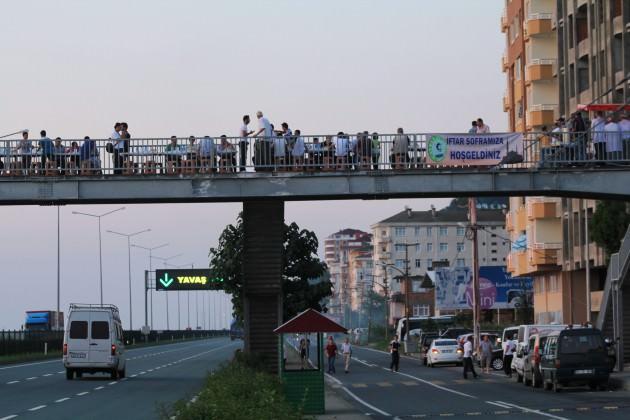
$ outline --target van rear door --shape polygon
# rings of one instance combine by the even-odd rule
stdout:
[[[606,352],[603,340],[600,334],[586,333],[582,334],[561,334],[558,339],[559,344],[558,355],[562,368],[578,369],[579,372],[585,369],[585,373],[592,373],[592,368],[600,368],[606,366]]]
[[[90,326],[90,344],[89,359],[90,363],[99,364],[110,362],[111,349],[112,339],[111,341],[110,313],[103,311],[95,311],[91,313]]]
[[[88,363],[89,347],[89,332],[90,313],[86,311],[76,311],[71,313],[67,344],[67,361],[72,364],[83,363]]]

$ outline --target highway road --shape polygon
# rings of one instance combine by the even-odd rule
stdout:
[[[231,341],[227,338],[210,339],[128,350],[127,378],[113,381],[105,374],[84,375],[82,379],[66,380],[62,362],[57,360],[15,365],[0,366],[0,420],[37,418],[42,419],[159,419],[161,407],[166,407],[180,399],[190,399],[201,389],[208,372],[232,357],[234,351],[242,345],[241,341]]]
[[[597,419],[630,418],[630,393],[623,391],[604,391],[592,392],[585,388],[566,389],[557,394],[540,388],[533,389],[506,377],[501,371],[483,375],[478,379],[463,379],[461,367],[424,367],[417,358],[401,357],[399,373],[389,371],[389,354],[375,350],[355,347],[350,372],[345,375],[342,363],[336,361],[337,375],[327,375],[328,384],[363,413],[373,418],[427,418],[446,417],[457,418],[492,417],[516,419]]]

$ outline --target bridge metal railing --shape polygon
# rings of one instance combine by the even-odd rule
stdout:
[[[447,165],[430,160],[430,140],[437,133],[381,134],[360,133],[355,135],[296,135],[286,136],[279,134],[267,138],[239,137],[138,138],[126,140],[118,144],[108,139],[59,140],[47,145],[39,140],[12,139],[0,141],[0,173],[7,177],[44,176],[48,177],[136,175],[153,176],[232,174],[238,172],[340,172],[352,170],[372,171],[445,170],[464,168],[520,169],[555,168],[589,165],[606,165],[611,167],[630,166],[630,132],[602,133],[540,132],[523,133],[523,139],[515,150],[504,150],[502,156],[507,155],[500,163],[477,165],[474,160]],[[496,136],[496,134],[478,135],[478,137]]]

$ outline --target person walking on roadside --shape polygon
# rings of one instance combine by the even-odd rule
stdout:
[[[488,335],[484,335],[482,340],[480,344],[481,362],[481,366],[485,373],[490,373],[490,368],[492,357],[492,352],[493,348],[492,344],[489,339]]]
[[[511,337],[508,337],[506,342],[504,345],[504,356],[503,361],[504,371],[506,375],[511,378],[512,374],[511,365],[516,345],[514,341]]]
[[[325,352],[328,359],[328,368],[327,372],[330,374],[336,374],[335,365],[335,361],[338,349],[333,337],[329,335],[327,344],[325,348]]]
[[[391,357],[390,370],[393,371],[398,372],[399,368],[400,353],[399,355],[400,342],[398,340],[398,336],[395,334],[393,339],[390,343],[390,351]]]
[[[464,349],[463,362],[463,375],[464,379],[468,379],[467,374],[469,370],[472,372],[474,378],[477,378],[478,376],[474,368],[472,357],[473,353],[473,336],[471,335],[464,344],[463,349]]]
[[[352,354],[352,347],[349,341],[349,338],[346,337],[344,342],[342,345],[342,352],[344,360],[344,370],[346,374],[349,373],[349,367]]]

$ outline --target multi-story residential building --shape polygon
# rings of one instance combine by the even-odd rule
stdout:
[[[329,306],[330,314],[339,320],[343,320],[347,313],[345,307],[349,304],[351,297],[350,293],[351,289],[350,284],[350,252],[356,249],[371,248],[371,234],[355,229],[344,229],[325,238],[324,243],[325,262],[328,266],[330,277],[334,290]]]
[[[541,131],[545,126],[550,129],[558,114],[557,43],[557,35],[552,25],[557,0],[506,0],[505,8],[501,20],[501,29],[506,35],[506,49],[502,57],[502,69],[507,75],[507,88],[503,98],[503,110],[508,113],[509,127],[511,131]]]
[[[362,248],[353,249],[349,251],[348,272],[349,275],[348,288],[349,299],[348,304],[350,310],[354,312],[361,312],[363,308],[363,304],[368,295],[369,287],[372,283],[373,267],[372,248],[371,244]]]
[[[427,293],[420,287],[426,271],[431,269],[435,263],[447,261],[450,266],[472,267],[472,250],[471,241],[466,238],[466,226],[469,222],[467,208],[450,207],[440,210],[433,208],[427,211],[414,211],[409,208],[371,226],[373,234],[373,242],[374,276],[388,277],[392,301],[390,305],[390,322],[404,315],[404,299],[395,296],[404,293],[403,284],[399,281],[408,264],[412,293]],[[487,210],[479,209],[478,214],[478,224],[483,227],[478,231],[479,265],[506,266],[509,243],[505,229],[505,216],[501,210]],[[421,295],[410,299],[418,301],[418,305],[424,305]],[[426,312],[425,306],[418,307],[418,312]],[[374,287],[377,291],[382,292],[382,288]]]
[[[555,26],[558,34],[558,73],[560,93],[559,110],[560,114],[567,117],[577,110],[577,104],[600,103],[627,103],[630,99],[630,84],[622,82],[630,72],[630,34],[627,29],[630,22],[630,3],[626,0],[581,0],[577,1],[557,0],[556,11],[557,18]]]

